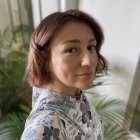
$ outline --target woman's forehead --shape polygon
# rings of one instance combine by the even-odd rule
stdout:
[[[53,40],[51,41],[58,41],[62,40],[60,41],[64,40],[66,43],[71,42],[75,42],[75,43],[81,40],[81,39],[91,41],[89,42],[93,41],[97,40],[96,39],[93,31],[91,27],[86,24],[82,22],[69,22],[62,27],[61,28],[55,35]]]

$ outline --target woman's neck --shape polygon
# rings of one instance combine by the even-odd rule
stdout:
[[[52,84],[48,84],[44,87],[50,90],[52,90],[58,92],[58,93],[73,97],[80,95],[80,90],[81,89],[72,87],[64,86],[66,87],[62,86],[64,87],[55,86]]]

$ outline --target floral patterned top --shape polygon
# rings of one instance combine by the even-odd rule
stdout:
[[[25,129],[22,135],[21,140],[103,140],[102,126],[102,122],[99,117],[95,109],[90,107],[88,102],[82,90],[80,95],[73,98],[74,97],[64,95],[51,90],[35,87],[33,87],[33,97],[32,110],[26,121],[25,128]]]

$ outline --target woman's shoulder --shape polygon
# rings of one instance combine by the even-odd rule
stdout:
[[[54,112],[50,112],[46,114],[46,112],[39,114],[35,114],[33,115],[29,118],[27,120],[24,132],[23,132],[21,140],[37,140],[51,138],[57,139],[59,137],[60,133],[62,134],[65,129],[64,127],[65,127],[64,121]]]

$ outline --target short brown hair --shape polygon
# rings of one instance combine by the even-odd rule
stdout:
[[[99,60],[97,68],[97,72],[101,72],[106,69],[107,69],[107,63],[105,59],[100,53],[101,46],[104,40],[104,37],[103,32],[101,27],[95,19],[89,15],[81,11],[77,10],[69,10],[65,12],[57,12],[50,15],[43,19],[33,33],[30,40],[30,47],[28,57],[28,62],[26,70],[26,74],[27,78],[28,81],[31,86],[43,86],[47,84],[47,83],[51,81],[51,76],[48,70],[49,65],[50,51],[50,44],[55,35],[65,23],[72,21],[77,22],[82,22],[90,26],[94,33],[97,41],[97,53]]]

